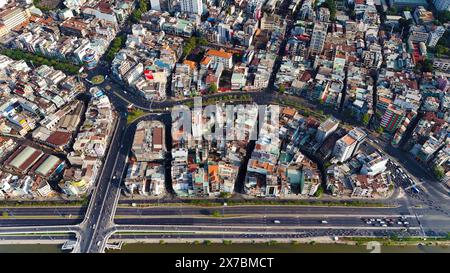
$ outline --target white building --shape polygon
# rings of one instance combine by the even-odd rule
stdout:
[[[338,120],[331,118],[330,118],[325,121],[326,122],[321,123],[316,134],[316,141],[321,142],[322,142],[338,128],[339,122]]]
[[[326,23],[322,23],[316,22],[314,26],[314,27],[311,39],[309,53],[311,55],[316,55],[321,53],[323,49],[327,33],[327,27],[328,27]]]
[[[386,170],[386,166],[388,161],[388,158],[384,158],[380,153],[376,152],[373,153],[369,155],[363,154],[359,154],[357,157],[358,161],[362,164],[362,167],[360,173],[365,175],[374,176],[383,172]]]
[[[353,156],[353,155],[357,150],[359,146],[362,142],[366,136],[366,134],[361,128],[355,128],[346,135],[337,141],[334,148],[333,153],[334,156],[338,162],[344,162]]]
[[[161,9],[160,0],[150,0],[151,8],[153,10],[162,11]]]
[[[180,1],[181,11],[184,12],[189,13],[193,13],[198,15],[202,15],[203,13],[203,5],[202,0],[182,0]]]
[[[431,31],[428,40],[428,46],[431,47],[435,47],[437,44],[439,40],[444,34],[446,30],[445,29],[443,26],[438,26],[434,29],[436,30]],[[450,0],[449,1],[450,3]]]
[[[209,49],[206,54],[206,58],[211,58],[213,69],[217,68],[220,63],[222,63],[225,69],[231,69],[233,65],[232,58],[233,54],[225,51],[223,50],[219,50]]]

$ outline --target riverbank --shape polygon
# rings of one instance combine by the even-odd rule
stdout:
[[[424,241],[417,238],[409,238],[405,241],[399,241],[386,238],[343,238],[336,241],[330,237],[314,237],[310,238],[302,238],[294,240],[270,240],[272,241],[243,239],[241,240],[192,240],[189,242],[180,242],[180,240],[172,239],[161,240],[155,239],[132,239],[110,240],[110,243],[120,241],[125,242],[121,250],[107,250],[106,253],[367,253],[372,251],[372,248],[367,246],[368,242],[376,242],[380,243],[380,253],[450,253],[450,240],[430,241]],[[65,240],[39,240],[0,240],[0,253],[63,253],[61,247]]]
[[[215,243],[211,242],[185,243],[149,243],[137,242],[138,240],[132,243],[133,240],[127,240],[121,250],[107,250],[108,253],[368,253],[372,251],[372,248],[368,248],[367,245],[353,245],[337,242],[318,243],[318,241],[289,243],[270,242],[262,243],[257,242],[235,243]],[[411,245],[404,245],[400,246],[380,246],[380,253],[450,253],[450,248],[447,246],[433,246]]]
[[[0,253],[64,253],[67,251],[62,251],[61,247],[66,240],[7,240],[9,241],[0,240]]]
[[[318,237],[312,237],[292,239],[279,239],[275,240],[259,239],[247,239],[243,238],[239,239],[225,240],[220,238],[203,240],[199,239],[184,239],[170,238],[163,240],[156,238],[111,239],[110,242],[115,243],[122,241],[128,244],[136,244],[136,243],[165,245],[166,244],[178,244],[197,245],[202,244],[206,245],[215,244],[267,244],[290,244],[294,245],[299,244],[332,244],[358,246],[367,245],[367,243],[376,241],[385,246],[415,246],[420,245],[437,246],[450,247],[450,238],[442,237],[428,238],[425,240],[420,237],[390,238],[382,237],[339,237],[320,236]],[[129,235],[145,235],[145,232],[136,233],[132,232],[118,234]],[[154,232],[150,232],[147,234],[154,234]]]

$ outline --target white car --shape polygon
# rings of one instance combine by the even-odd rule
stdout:
[[[279,224],[282,223],[278,220],[274,220],[273,223],[275,224]]]
[[[322,224],[326,224],[329,223],[325,220],[322,220],[321,222]]]

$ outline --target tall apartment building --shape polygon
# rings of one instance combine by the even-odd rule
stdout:
[[[338,128],[339,122],[339,121],[333,118],[330,118],[325,121],[326,122],[321,123],[316,134],[316,139],[318,142],[322,142]]]
[[[311,55],[316,55],[321,53],[323,49],[327,33],[327,24],[325,23],[320,22],[316,22],[314,26],[314,27],[311,39],[309,53]]]
[[[163,11],[170,11],[172,7],[172,1],[168,0],[150,0],[151,8],[152,10]]]
[[[440,11],[442,11],[446,10],[450,11],[450,1],[448,0],[433,0],[433,3],[436,9]]]
[[[160,0],[150,0],[151,8],[153,10],[162,11],[161,8]]]
[[[202,0],[181,0],[180,2],[181,10],[182,12],[198,14],[198,15],[202,15],[203,11],[203,5]]]
[[[389,132],[393,132],[394,131],[400,126],[403,121],[405,117],[405,112],[404,110],[393,105],[390,105],[386,110],[382,117],[382,119],[380,125],[385,130]]]
[[[431,30],[428,40],[428,46],[433,47],[435,47],[436,46],[438,42],[444,34],[446,30],[445,29],[443,26],[436,26],[432,32]],[[449,1],[450,3],[450,0]]]
[[[362,129],[358,128],[354,128],[346,135],[337,141],[334,148],[333,153],[334,157],[336,158],[338,162],[344,162],[350,158],[354,155],[365,138],[366,134]]]
[[[24,9],[20,7],[11,7],[13,8],[8,8],[0,12],[0,25],[3,24],[9,32],[12,28],[13,29],[21,24],[31,17],[31,13],[28,9]]]

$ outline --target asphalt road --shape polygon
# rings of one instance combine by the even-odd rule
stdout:
[[[186,217],[164,218],[139,218],[139,225],[150,225],[159,226],[163,225],[174,226],[180,225],[182,226],[191,225],[196,227],[201,226],[208,226],[229,227],[242,226],[249,227],[258,226],[269,227],[292,226],[312,226],[321,228],[330,227],[352,227],[371,228],[376,226],[372,224],[368,224],[358,217],[313,217],[309,218],[301,217],[288,217],[284,216],[278,217],[255,217],[214,217],[194,218]],[[136,219],[119,218],[115,220],[116,224],[121,225],[136,225]],[[416,218],[408,218],[409,226],[417,226]],[[391,227],[404,228],[403,224],[398,224],[396,222]],[[325,220],[328,222],[323,224],[322,225],[321,220]],[[279,220],[279,223],[274,223]]]
[[[224,215],[236,215],[257,214],[261,215],[278,214],[295,214],[299,215],[312,214],[322,215],[333,214],[360,215],[381,215],[404,214],[408,214],[409,213],[407,209],[403,207],[387,207],[383,208],[375,207],[346,207],[306,206],[287,206],[283,205],[279,206],[225,206],[211,208],[205,207],[181,206],[154,207],[142,208],[128,208],[118,207],[116,215],[124,216],[131,215],[137,216],[142,215],[211,215],[214,211],[218,211]]]
[[[30,218],[26,219],[17,218],[15,219],[0,219],[0,227],[4,227],[31,226],[48,226],[69,225],[75,225],[79,223],[81,219],[67,219],[61,218],[55,219],[51,218],[35,219]]]
[[[4,212],[8,213],[9,217],[22,216],[54,216],[69,217],[71,216],[75,218],[77,217],[84,216],[87,208],[85,207],[0,207],[0,214],[1,216]]]
[[[97,183],[96,190],[91,198],[89,206],[86,214],[86,218],[80,226],[82,230],[80,243],[79,247],[81,252],[91,252],[96,250],[98,240],[102,242],[104,235],[102,231],[111,224],[108,218],[112,211],[115,204],[115,195],[120,189],[120,166],[124,166],[127,155],[129,150],[130,142],[124,142],[124,139],[130,139],[132,131],[127,130],[126,118],[120,114],[116,127],[116,131],[110,143],[108,154],[103,167],[99,179]],[[95,244],[93,243],[95,239]]]

